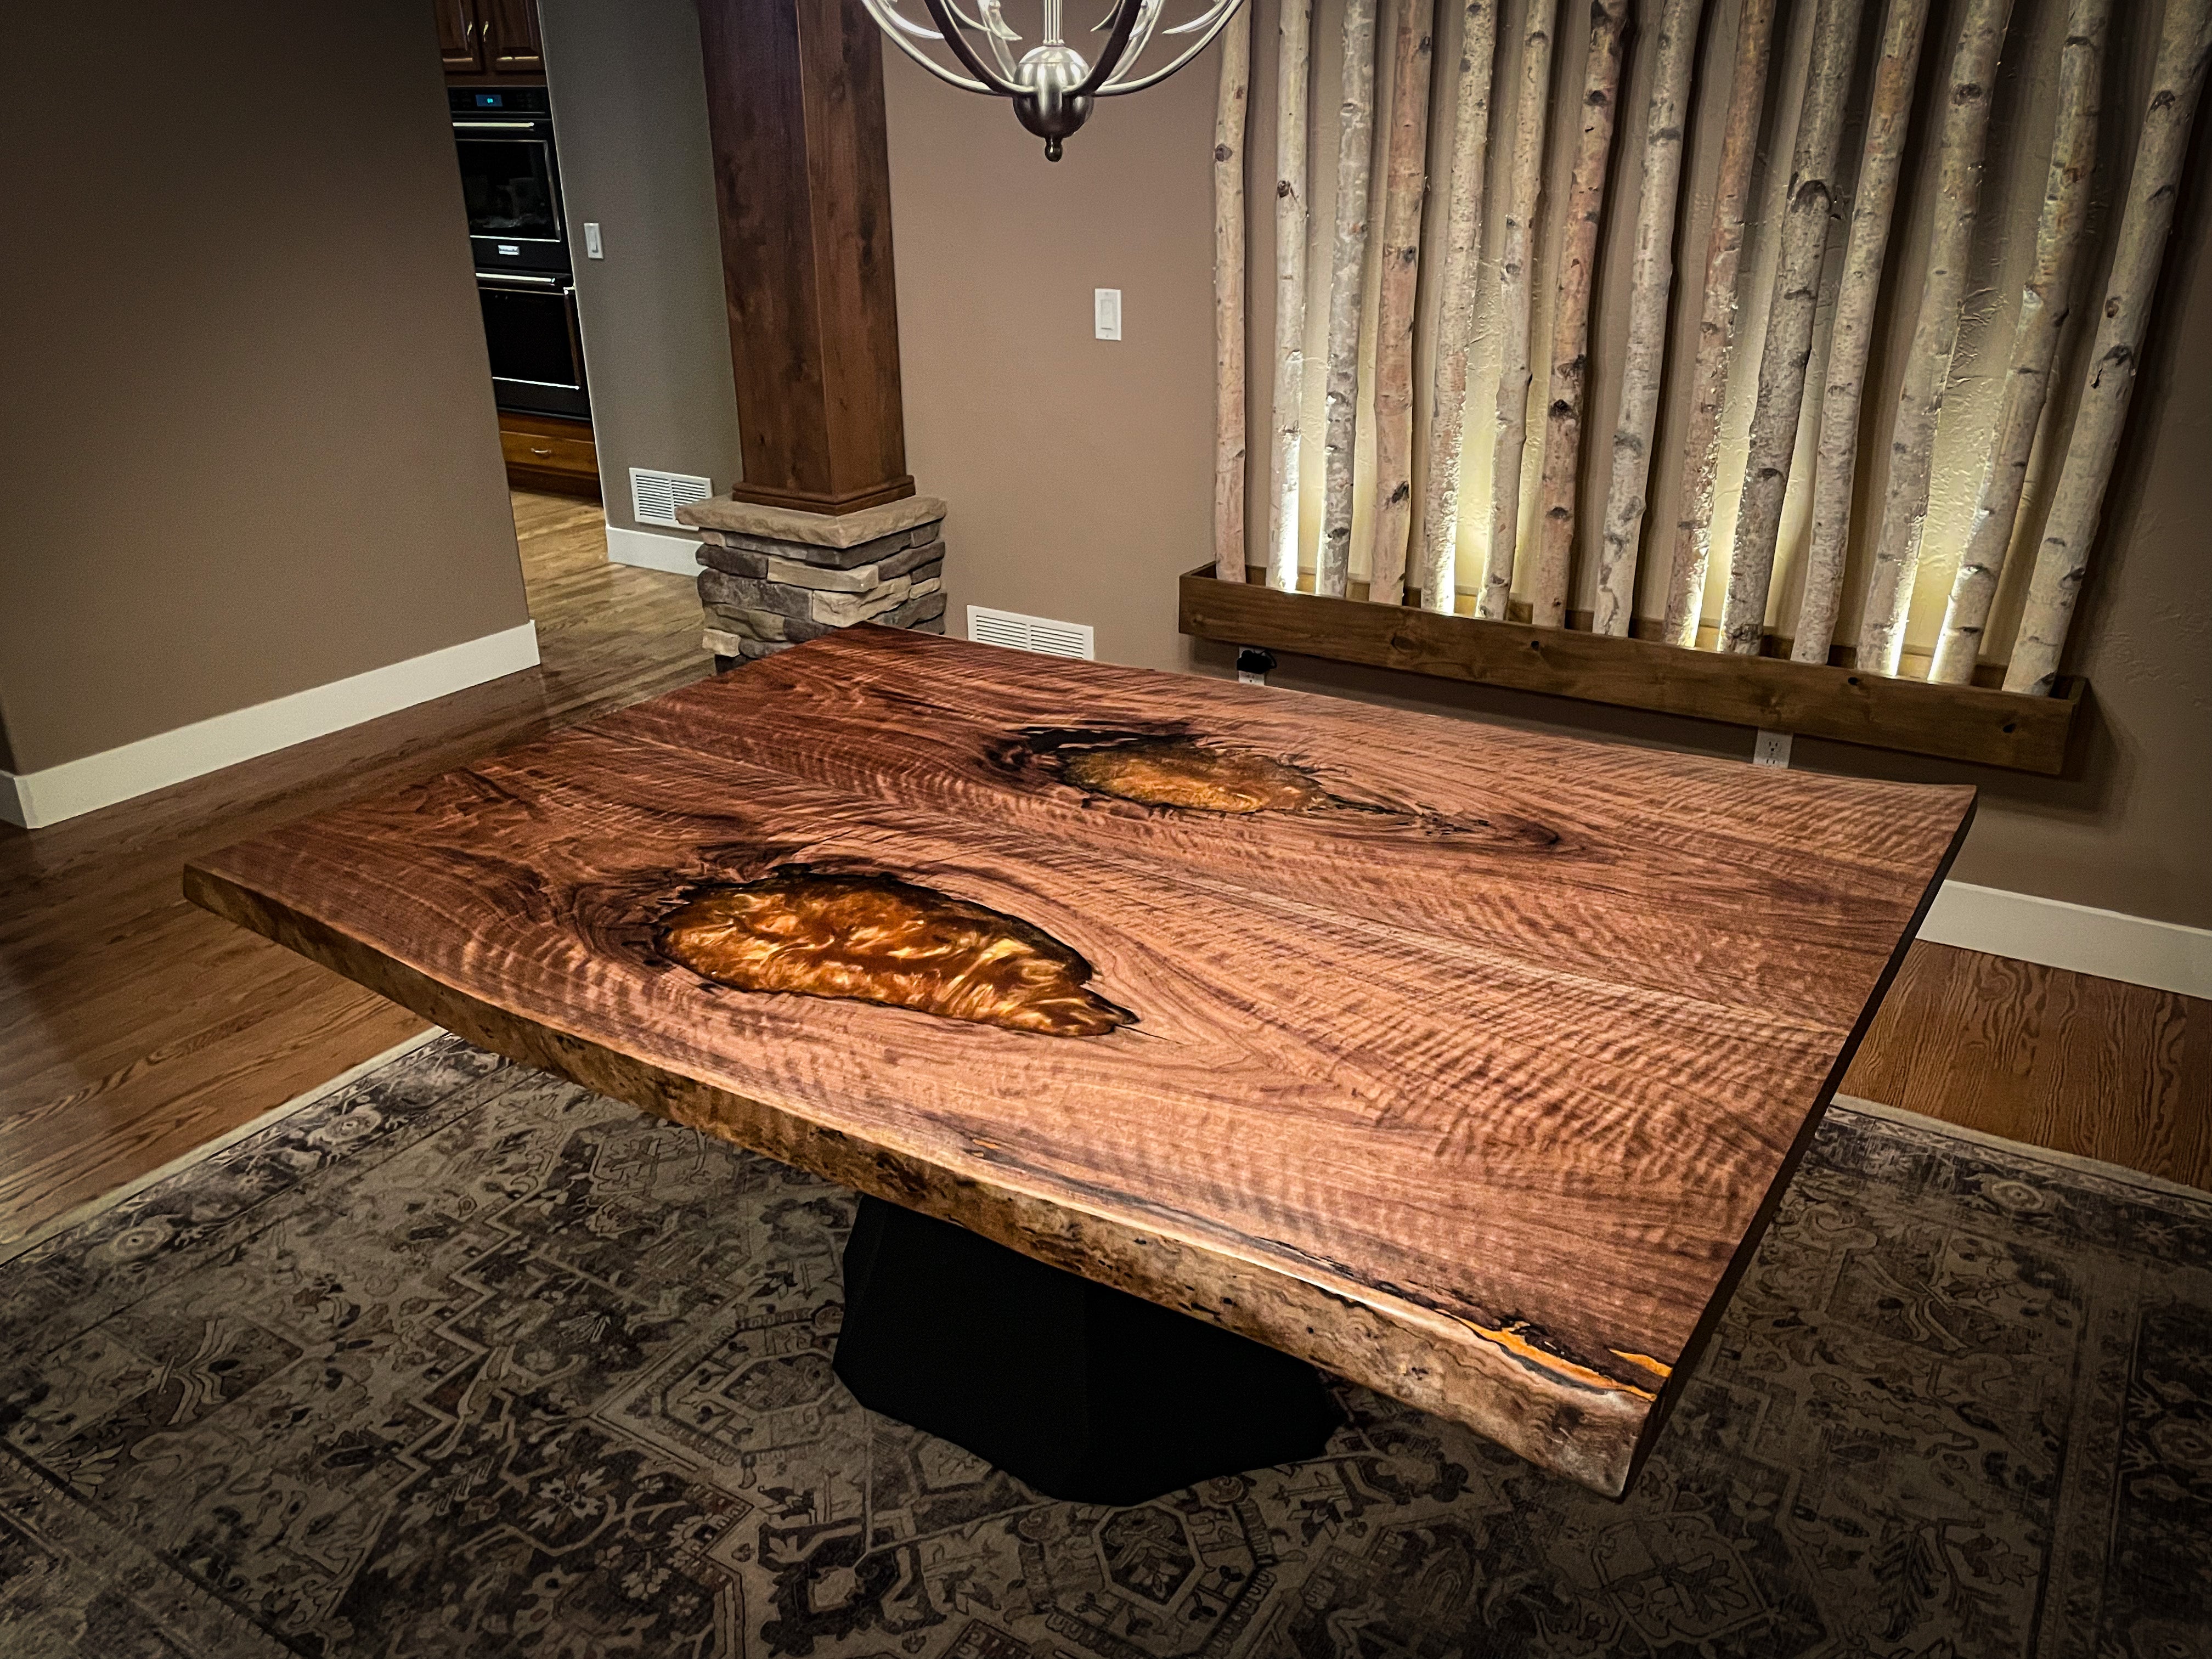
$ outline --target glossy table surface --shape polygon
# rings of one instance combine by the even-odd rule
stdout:
[[[1817,1121],[1972,816],[1971,789],[1860,781],[1547,736],[1188,676],[1059,660],[891,630],[858,627],[401,791],[359,801],[205,858],[185,872],[191,897],[489,1046],[653,1110],[1282,1348],[1399,1399],[1470,1424],[1536,1462],[1607,1492],[1626,1488]]]

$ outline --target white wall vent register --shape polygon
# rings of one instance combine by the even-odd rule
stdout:
[[[971,605],[968,607],[968,636],[969,641],[1067,658],[1091,659],[1094,657],[1093,630],[1091,626]]]
[[[634,516],[639,522],[684,529],[675,516],[677,507],[708,498],[714,490],[709,478],[631,467],[629,473],[632,489]]]

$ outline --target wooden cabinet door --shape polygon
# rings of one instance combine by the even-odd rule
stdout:
[[[432,0],[441,60],[447,73],[482,73],[485,69],[483,33],[476,14],[479,0]]]
[[[536,0],[474,0],[483,21],[482,36],[485,42],[486,67],[495,73],[536,76],[544,73]]]

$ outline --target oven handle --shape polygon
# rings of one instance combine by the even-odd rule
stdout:
[[[553,276],[502,271],[496,272],[477,271],[476,275],[480,283],[500,284],[525,284],[548,289],[556,289],[564,287],[563,279]]]
[[[534,131],[539,124],[531,120],[474,120],[460,119],[453,121],[452,125],[457,130]]]

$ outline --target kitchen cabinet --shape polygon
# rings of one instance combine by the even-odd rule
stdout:
[[[479,37],[483,41],[488,68],[496,74],[543,77],[544,63],[536,0],[473,0],[481,21]]]
[[[474,15],[474,0],[432,0],[441,61],[449,76],[480,73],[484,70],[483,55]]]
[[[536,0],[432,0],[441,58],[450,84],[482,84],[511,82],[543,82],[544,70]]]
[[[499,415],[501,445],[511,487],[599,498],[599,477],[592,428],[589,422],[501,409]]]

